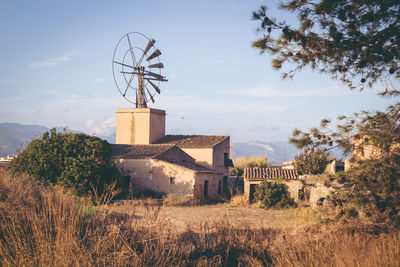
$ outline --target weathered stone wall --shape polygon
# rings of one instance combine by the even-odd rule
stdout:
[[[226,153],[228,154],[228,158],[230,158],[230,138],[228,137],[227,139],[215,146],[213,150],[212,165],[212,169],[223,173],[225,177],[226,176],[229,176],[229,167],[225,166],[224,154]]]
[[[175,194],[185,196],[191,196],[198,200],[204,200],[204,181],[208,180],[208,197],[211,199],[215,199],[219,197],[218,190],[218,183],[222,184],[222,174],[215,173],[199,172],[171,163],[162,160],[150,159],[121,159],[116,162],[120,168],[130,177],[135,191],[141,191],[149,189],[155,192],[166,194]]]
[[[221,174],[213,173],[206,173],[198,172],[200,173],[196,173],[195,177],[194,194],[194,199],[203,200],[204,200],[204,187],[205,181],[208,181],[208,198],[211,199],[217,199],[220,195],[218,191],[218,184],[220,181],[221,191],[222,194],[222,176]]]
[[[322,175],[305,175],[301,177],[305,185],[304,190],[305,196],[305,200],[309,202],[312,207],[316,207],[320,204],[322,204],[320,200],[322,199],[326,199],[335,189],[334,188],[330,186],[330,182],[326,176]]]
[[[320,203],[322,199],[326,199],[334,190],[332,187],[328,187],[322,184],[316,183],[318,184],[308,185],[305,188],[305,199],[309,202],[312,207],[317,207]]]
[[[228,138],[212,148],[182,148],[182,150],[195,159],[196,164],[209,168],[218,172],[222,172],[225,176],[229,176],[229,167],[225,166],[224,158],[224,154],[228,152],[228,158],[230,154],[230,139]]]
[[[212,169],[213,161],[213,148],[182,148],[182,150],[195,159],[196,164],[198,164],[204,167]]]

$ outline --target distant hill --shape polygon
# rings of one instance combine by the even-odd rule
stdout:
[[[25,148],[28,143],[34,139],[41,137],[43,133],[49,130],[49,128],[45,126],[39,125],[28,125],[17,123],[0,123],[0,156],[15,155],[18,148]],[[59,127],[56,131],[62,132],[65,128]],[[76,133],[77,131],[68,129],[68,131]]]
[[[231,157],[234,158],[244,156],[250,157],[253,156],[264,156],[268,157],[268,158],[271,163],[278,164],[282,163],[284,161],[289,161],[294,159],[295,154],[297,154],[301,151],[293,145],[286,142],[270,142],[250,141],[252,142],[240,143],[233,143],[231,150]]]
[[[16,149],[22,146],[23,147],[32,140],[40,136],[44,132],[48,130],[48,128],[44,126],[36,125],[25,125],[17,123],[0,123],[0,156],[12,155],[16,155]]]
[[[234,158],[242,156],[267,156],[271,162],[278,165],[284,161],[289,161],[294,159],[295,154],[297,154],[301,151],[297,149],[293,145],[286,142],[270,142],[250,141],[252,142],[240,143],[231,143],[231,157]],[[0,123],[0,156],[15,155],[17,148],[24,147],[32,140],[41,136],[43,132],[49,130],[49,128],[41,125],[27,125],[16,123]],[[108,141],[110,143],[115,143],[115,134],[108,136],[98,136],[101,138]],[[62,131],[64,129],[59,127],[58,131]],[[78,131],[70,130],[74,133]]]
[[[0,123],[0,156],[15,155],[16,153],[16,149],[21,147],[25,148],[28,143],[34,139],[39,137],[50,128],[39,125],[27,125],[16,123]],[[267,156],[271,162],[278,163],[276,164],[283,162],[285,146],[286,144],[286,160],[291,160],[294,158],[294,154],[298,153],[295,147],[284,142],[272,142],[268,143],[253,141],[254,142],[240,143],[233,143],[231,153],[233,158],[241,156]],[[115,143],[115,134],[108,136],[98,136],[101,138],[106,140],[110,143]],[[60,127],[59,131],[63,131]]]

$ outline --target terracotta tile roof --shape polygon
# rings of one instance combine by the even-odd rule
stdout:
[[[112,158],[138,159],[145,158],[154,158],[163,153],[174,147],[174,144],[161,144],[139,145],[132,145],[116,144],[112,144]]]
[[[286,169],[277,167],[274,167],[270,168],[245,168],[244,171],[244,178],[250,180],[258,180],[273,179],[281,177],[285,180],[297,180],[298,178],[298,174],[296,170],[292,169]]]
[[[174,144],[182,148],[211,148],[220,143],[230,137],[228,136],[196,135],[166,135],[166,136],[159,140],[154,143],[157,144]]]
[[[223,174],[222,173],[208,168],[202,166],[195,163],[189,162],[188,161],[172,162],[174,161],[160,160],[171,164],[177,165],[197,172],[217,173]]]

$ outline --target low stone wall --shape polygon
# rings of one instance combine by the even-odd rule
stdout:
[[[0,162],[0,169],[4,169],[4,170],[8,168],[9,164],[9,162]]]
[[[305,192],[305,200],[306,200],[310,203],[311,207],[316,207],[320,205],[321,203],[322,205],[321,200],[325,199],[335,190],[331,187],[328,187],[324,185],[317,183],[318,184],[307,185],[304,190]]]

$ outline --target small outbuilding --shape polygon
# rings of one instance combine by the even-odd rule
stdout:
[[[283,180],[283,183],[287,185],[292,198],[297,202],[299,198],[299,192],[302,188],[303,184],[299,178],[297,171],[294,169],[289,169],[278,167],[271,167],[269,168],[244,168],[244,193],[247,198],[251,201],[253,197],[254,192],[257,185],[266,180],[272,181],[279,178]]]

